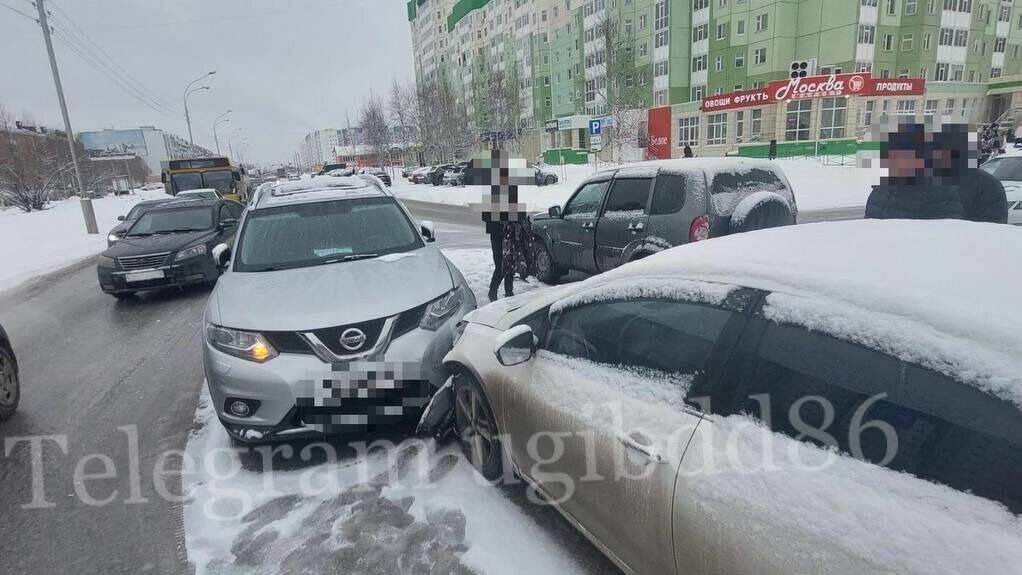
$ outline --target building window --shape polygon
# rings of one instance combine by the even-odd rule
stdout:
[[[709,8],[710,0],[693,0],[693,11],[697,11]]]
[[[950,65],[947,63],[937,63],[935,71],[935,81],[948,81],[949,75]]]
[[[657,48],[668,45],[668,30],[661,30],[656,32],[654,37],[655,47]]]
[[[708,24],[702,24],[693,28],[693,37],[692,39],[693,43],[708,39]]]
[[[901,45],[901,51],[912,51],[914,41],[913,34],[907,33],[902,36]]]
[[[745,28],[746,22],[743,18],[736,21],[736,35],[745,35]]]
[[[686,145],[693,146],[697,145],[699,140],[699,116],[687,118],[679,118],[678,123],[678,146],[682,147]]]
[[[896,14],[896,0],[887,0],[887,14],[892,16]]]
[[[998,18],[998,22],[1010,22],[1011,6],[1002,4],[999,11]]]
[[[917,14],[917,0],[905,0],[905,15],[909,15],[909,16]]]
[[[647,44],[644,42],[639,45],[639,51],[638,49],[639,56],[646,56],[647,52]]]
[[[843,97],[821,98],[821,111],[819,137],[823,139],[843,138],[845,135],[845,121],[847,109],[847,100]]]
[[[654,75],[658,77],[668,75],[668,61],[664,60],[655,63],[654,68]]]
[[[945,116],[949,116],[953,115],[955,107],[955,98],[948,98],[945,103],[945,107],[943,113]]]
[[[723,71],[724,67],[724,56],[718,55],[715,60],[715,71]]]
[[[871,7],[877,7],[878,5],[878,0],[860,0],[860,2],[862,6]]]
[[[739,52],[735,54],[735,63],[734,65],[736,69],[740,69],[744,68],[745,64],[745,52]]]
[[[736,111],[735,114],[735,140],[734,140],[736,144],[743,142],[744,132],[744,111]]]
[[[706,145],[718,145],[726,143],[727,131],[727,113],[720,113],[718,114],[712,114],[707,116],[707,136]]]
[[[723,40],[727,38],[728,28],[729,24],[725,22],[725,23],[718,24],[717,29],[717,35],[716,40]]]
[[[763,111],[760,107],[751,111],[750,116],[751,116],[750,133],[749,141],[759,141],[762,129],[762,113]]]
[[[1001,53],[1005,52],[1006,46],[1006,41],[1007,39],[1003,37],[995,38],[994,49],[994,53]]]
[[[810,140],[810,125],[812,106],[812,100],[808,99],[793,100],[787,104],[785,135],[787,141]]]
[[[898,100],[897,103],[895,114],[901,116],[914,116],[916,108],[915,105],[916,104],[915,100]]]
[[[858,43],[863,44],[873,45],[875,41],[875,26],[862,24],[859,27]]]
[[[707,65],[706,61],[707,57],[706,55],[702,55],[692,59],[692,72],[697,72],[705,70]]]
[[[657,90],[654,94],[654,101],[656,106],[663,106],[667,104],[667,94],[666,90]]]
[[[939,101],[935,99],[929,99],[925,101],[924,115],[928,117],[932,117],[936,115],[939,105]]]
[[[766,48],[757,48],[754,53],[754,64],[758,65],[765,64],[767,60],[767,52]]]
[[[998,67],[992,67],[990,73],[990,78],[992,79],[1001,77],[1002,73],[1002,68]]]
[[[964,65],[956,64],[952,64],[950,69],[951,77],[951,81],[963,81]]]
[[[872,69],[872,62],[856,62],[856,72],[863,73],[870,73]]]
[[[935,14],[936,10],[936,0],[928,0],[927,9],[928,13],[931,15]]]
[[[931,46],[932,35],[929,33],[925,33],[923,39],[922,50],[926,51],[930,50]]]
[[[705,86],[697,86],[692,89],[692,95],[693,93],[692,99],[696,101],[700,101],[703,99],[705,92]]]
[[[891,34],[885,34],[883,40],[883,49],[886,51],[891,51],[893,47],[893,38]]]
[[[755,22],[755,31],[758,32],[766,31],[768,28],[768,14],[764,13],[756,16]]]
[[[865,107],[862,116],[861,126],[870,126],[872,123],[873,115],[875,108],[876,100],[866,100]]]
[[[954,45],[960,47],[966,47],[968,44],[969,30],[955,30]]]

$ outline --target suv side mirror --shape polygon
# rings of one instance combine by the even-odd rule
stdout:
[[[562,213],[560,206],[555,205],[548,208],[548,215],[553,218],[560,218]]]
[[[494,352],[499,362],[505,366],[513,366],[526,362],[533,357],[538,346],[538,342],[530,326],[522,324],[508,329],[496,338],[494,346]]]
[[[225,268],[229,263],[231,256],[231,247],[225,243],[221,243],[214,247],[211,252],[212,257],[218,268]]]
[[[238,222],[238,219],[232,218],[225,218],[220,221],[219,226],[221,230],[232,228],[237,226]]]
[[[436,237],[435,226],[432,221],[421,221],[420,224],[420,232],[427,242],[436,242]]]
[[[117,218],[118,221],[126,221],[126,216],[124,215],[119,215]]]

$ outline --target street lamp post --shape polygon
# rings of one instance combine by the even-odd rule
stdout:
[[[191,90],[193,85],[206,78],[215,74],[215,71],[211,71],[189,83],[186,87],[183,94],[184,107],[186,116],[186,121],[189,133],[189,139],[190,145],[194,145],[190,121],[190,117],[187,103],[187,99],[191,92],[209,88],[208,86],[202,87],[195,90]]]
[[[214,122],[213,127],[214,138],[218,155],[221,153],[216,129],[219,124],[229,122],[229,118],[225,117],[232,112],[232,110],[228,110],[219,116],[218,116]]]
[[[233,140],[243,129],[239,127],[234,130],[229,137],[228,142],[230,158],[234,158],[233,149],[233,145],[232,147]]]

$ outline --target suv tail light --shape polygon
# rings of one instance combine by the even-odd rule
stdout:
[[[690,226],[689,239],[689,243],[709,239],[710,235],[710,220],[708,215],[703,215],[694,219]]]

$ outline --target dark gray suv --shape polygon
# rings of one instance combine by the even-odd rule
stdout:
[[[598,172],[583,182],[563,207],[552,206],[547,214],[536,217],[533,222],[537,275],[541,281],[552,283],[571,270],[592,274],[602,272],[674,246],[728,234],[795,223],[797,215],[796,201],[787,178],[775,163],[754,159],[721,158],[717,159],[685,159],[638,163]]]

